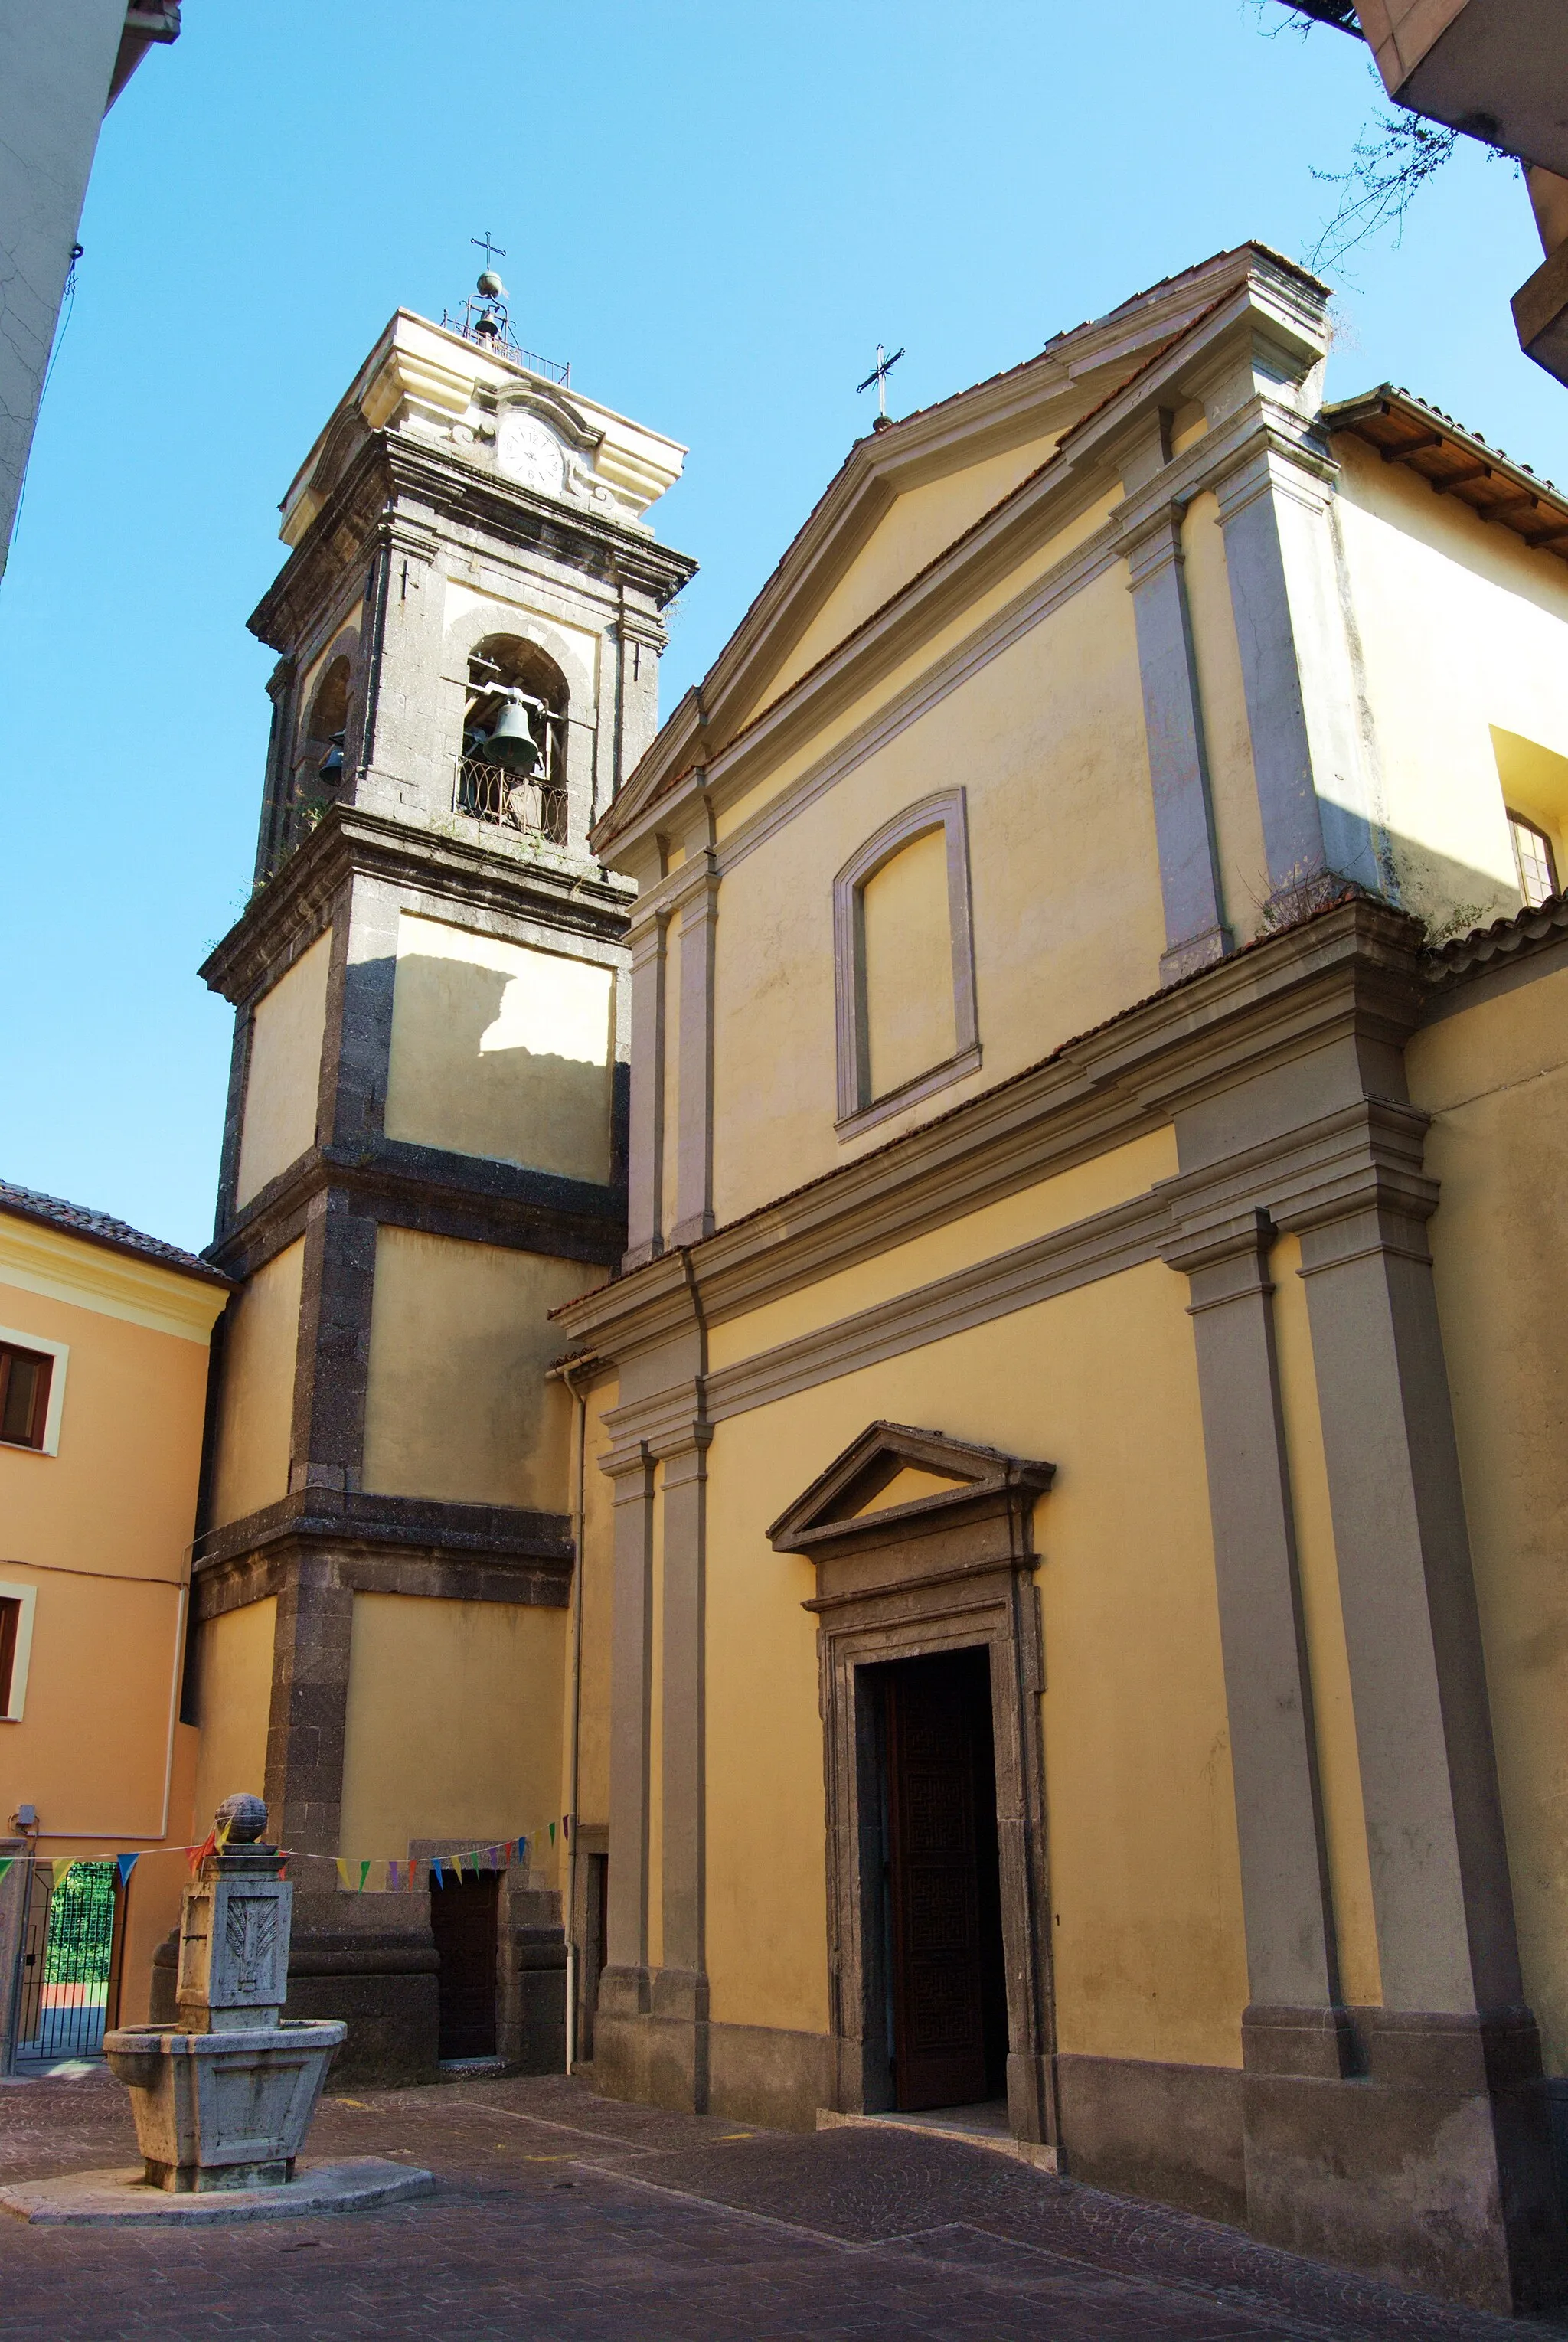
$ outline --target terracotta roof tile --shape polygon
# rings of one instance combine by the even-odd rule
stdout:
[[[133,1227],[114,1216],[5,1181],[0,1181],[0,1211],[222,1286],[231,1286],[234,1282],[205,1260]]]

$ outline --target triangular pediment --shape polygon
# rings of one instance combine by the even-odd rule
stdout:
[[[877,1420],[870,1425],[771,1526],[767,1534],[775,1550],[811,1553],[872,1528],[905,1521],[924,1521],[1008,1492],[1043,1493],[1051,1486],[1054,1466],[909,1426]]]
[[[1252,243],[1215,256],[1134,295],[1101,317],[1058,335],[1022,364],[858,439],[703,681],[684,696],[595,834],[601,848],[629,836],[691,771],[709,768],[851,644],[884,620],[958,548],[1036,492],[1044,475],[1065,477],[1083,462],[1085,497],[1094,485],[1080,438],[1123,393],[1249,285],[1323,289],[1265,247]]]

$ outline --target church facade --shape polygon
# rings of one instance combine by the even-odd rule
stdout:
[[[523,2065],[575,2057],[604,2091],[788,2127],[980,2106],[1040,2165],[1245,2225],[1259,2237],[1498,2308],[1549,2292],[1563,2256],[1553,2125],[1568,2060],[1560,1315],[1568,849],[1568,502],[1403,391],[1323,405],[1323,288],[1258,245],[1156,285],[1005,374],[858,441],[709,674],[654,735],[658,612],[690,571],[640,520],[681,452],[633,426],[416,320],[391,328],[292,492],[295,550],[257,623],[284,653],[258,897],[208,967],[241,1011],[217,1260],[243,1286],[232,1308],[195,1599],[204,1763],[230,1787],[259,1765],[291,1847],[404,1860],[479,1835],[533,1839],[494,1887],[495,2052]],[[352,2014],[367,2069],[428,2070],[444,2025],[440,1898],[351,1894],[326,1874],[296,2005]],[[492,765],[508,690],[551,746],[521,815]],[[605,1039],[588,1051],[587,972],[607,971]]]

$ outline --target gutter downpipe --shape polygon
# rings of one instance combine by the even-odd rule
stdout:
[[[567,1837],[567,1871],[564,1923],[566,1962],[565,2072],[571,2075],[576,2059],[578,1948],[575,1933],[579,1778],[585,1459],[586,1396],[572,1380],[572,1363],[564,1362],[556,1371],[575,1403],[575,1457],[574,1525],[573,1641]]]

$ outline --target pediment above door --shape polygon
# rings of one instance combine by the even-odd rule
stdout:
[[[774,1550],[803,1555],[819,1565],[819,1598],[834,1600],[1012,1563],[1033,1565],[1031,1526],[1034,1503],[1052,1486],[1055,1466],[912,1426],[875,1420],[772,1524],[767,1533]],[[823,1571],[823,1564],[861,1564],[848,1574]]]

